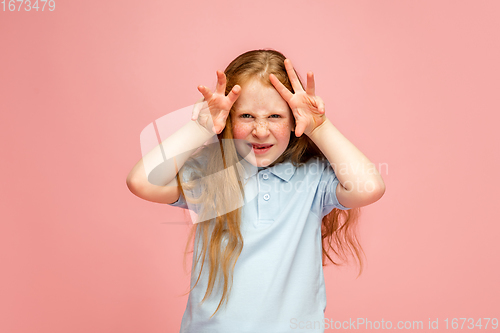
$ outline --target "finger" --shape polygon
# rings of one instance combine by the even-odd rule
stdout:
[[[217,69],[217,83],[215,92],[219,94],[225,95],[226,79],[225,73]]]
[[[289,59],[285,59],[284,64],[285,62],[285,67],[293,88],[294,92],[303,91],[303,89],[298,78],[291,62]]]
[[[201,103],[196,103],[194,106],[191,118],[191,120],[195,120],[197,119],[200,112],[201,107]]]
[[[314,76],[313,72],[308,72],[307,75],[307,86],[306,90],[307,94],[314,96],[315,94],[315,85]]]
[[[229,113],[229,111],[221,111],[221,113],[216,117],[218,118],[213,119],[213,125],[214,123],[213,130],[216,134],[220,134],[225,127],[226,123],[226,120]]]
[[[231,90],[228,95],[227,97],[232,105],[233,105],[235,101],[236,101],[239,96],[241,92],[241,88],[239,85],[235,85]]]
[[[303,122],[298,122],[296,127],[295,132],[296,137],[299,137],[304,133],[306,126]]]
[[[201,92],[204,97],[205,101],[207,101],[211,98],[213,94],[207,87],[200,85],[199,87],[198,85],[198,90]]]
[[[281,83],[278,79],[274,74],[270,74],[270,76],[269,77],[271,82],[276,89],[285,101],[289,102],[292,97],[293,97],[293,93]]]
[[[320,97],[316,96],[318,100],[318,109],[321,113],[325,113],[325,104],[324,102]]]

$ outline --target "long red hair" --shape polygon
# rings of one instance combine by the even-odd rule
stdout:
[[[186,167],[192,171],[191,176],[195,175],[199,180],[196,186],[203,186],[202,196],[196,200],[186,197],[182,188],[188,189],[191,185],[184,183],[180,190],[188,201],[200,203],[202,208],[199,218],[199,222],[193,227],[186,248],[186,255],[195,236],[200,249],[193,258],[193,271],[200,265],[198,277],[195,283],[189,291],[193,290],[198,283],[203,269],[208,268],[208,285],[203,302],[210,296],[217,285],[222,286],[222,295],[218,306],[212,317],[229,298],[235,264],[243,248],[243,239],[240,231],[241,215],[240,208],[233,210],[229,207],[240,207],[238,200],[242,200],[244,186],[236,175],[228,172],[223,175],[218,171],[225,170],[238,163],[238,155],[233,142],[231,119],[232,109],[226,121],[226,128],[218,135],[219,143],[205,146],[186,162],[177,175],[179,185],[183,179],[182,174]],[[363,252],[356,234],[356,227],[360,212],[359,207],[346,210],[334,209],[322,219],[323,266],[329,261],[336,265],[346,262],[351,258],[355,259],[361,275],[363,267]],[[227,95],[236,84],[242,86],[251,79],[259,79],[262,84],[273,87],[268,75],[273,74],[293,93],[293,89],[284,65],[285,56],[274,50],[253,50],[240,55],[229,64],[225,70]],[[289,160],[298,167],[313,157],[327,158],[306,134],[298,138],[291,132],[289,145],[283,154],[269,166]],[[208,212],[229,212],[213,218]],[[201,166],[196,159],[202,155],[207,163]],[[213,177],[203,177],[203,174],[216,175]],[[216,194],[218,200],[213,200]]]

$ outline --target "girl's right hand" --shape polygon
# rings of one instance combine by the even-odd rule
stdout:
[[[198,90],[202,93],[203,97],[202,102],[196,103],[193,112],[191,119],[198,122],[202,126],[212,133],[219,134],[225,127],[228,115],[232,106],[239,96],[242,88],[238,85],[234,86],[227,96],[225,96],[226,82],[226,75],[221,71],[217,70],[217,84],[215,92],[213,94],[206,86],[198,86]]]

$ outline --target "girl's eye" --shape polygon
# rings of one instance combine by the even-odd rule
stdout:
[[[253,117],[252,115],[248,114],[241,114],[240,117],[243,118],[249,118]],[[268,117],[272,118],[280,118],[282,117],[278,114],[275,114]]]

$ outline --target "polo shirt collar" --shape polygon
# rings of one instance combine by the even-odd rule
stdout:
[[[269,168],[262,168],[265,169],[269,169],[271,173],[280,178],[288,182],[294,174],[296,170],[296,168],[289,160],[282,163],[279,163]],[[242,177],[246,180],[254,175],[259,172],[259,169],[244,159],[241,159],[240,162],[245,169],[245,175]]]

